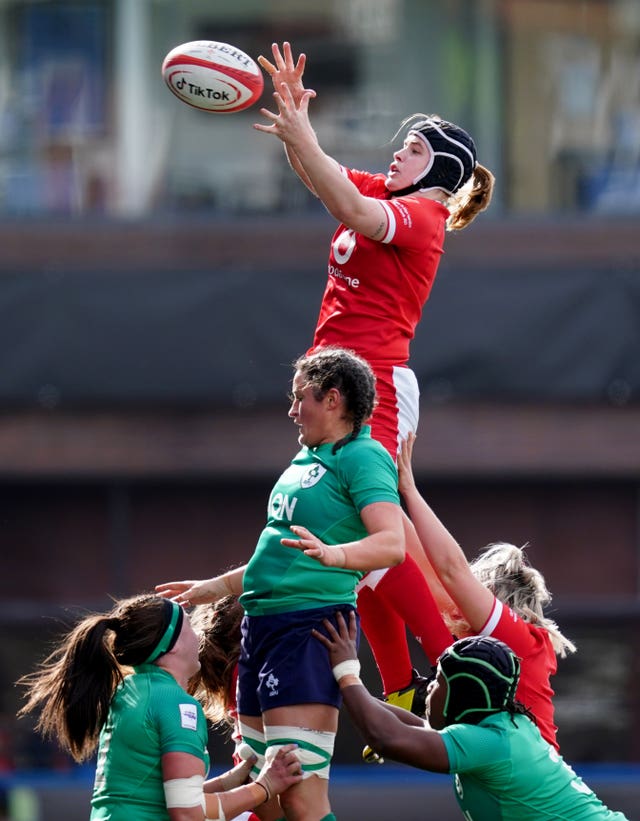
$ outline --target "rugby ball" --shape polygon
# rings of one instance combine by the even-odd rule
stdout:
[[[182,101],[199,110],[216,113],[233,113],[241,111],[254,104],[262,94],[264,83],[262,72],[258,64],[239,48],[222,42],[201,40],[186,43],[175,48],[168,53],[162,64],[162,75],[169,89]]]

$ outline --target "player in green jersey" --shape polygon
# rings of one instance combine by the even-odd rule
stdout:
[[[263,755],[295,740],[304,778],[280,796],[281,809],[289,821],[328,821],[332,819],[328,783],[341,699],[326,653],[311,635],[312,628],[322,629],[323,622],[339,609],[348,614],[355,610],[356,586],[365,572],[398,564],[404,559],[404,543],[395,464],[386,449],[371,437],[367,423],[375,404],[375,378],[369,364],[350,350],[328,346],[296,361],[289,415],[299,429],[300,450],[274,486],[269,499],[267,521],[248,564],[206,581],[168,582],[155,589],[181,603],[202,604],[237,594],[246,613],[243,620],[237,707],[243,748],[256,752],[259,766]]]
[[[189,680],[199,670],[198,639],[182,606],[156,595],[146,594],[119,601],[109,613],[91,615],[81,620],[36,671],[19,681],[30,689],[21,715],[39,709],[38,730],[48,737],[55,737],[77,762],[87,759],[97,749],[97,764],[90,821],[200,821],[230,818],[261,804],[301,779],[300,766],[291,744],[270,761],[253,783],[245,783],[253,761],[249,760],[218,777],[204,782],[209,766],[206,720],[200,703],[186,692]]]
[[[355,618],[350,618],[349,624],[337,614],[337,630],[329,620],[325,624],[326,633],[314,632],[315,637],[328,648],[331,663],[350,716],[368,744],[387,758],[430,771],[453,774],[457,800],[467,821],[628,821],[623,814],[609,810],[565,762],[555,749],[543,739],[528,710],[514,698],[520,673],[519,659],[506,644],[490,636],[476,636],[460,639],[442,653],[427,699],[427,717],[425,721],[410,713],[379,701],[370,695],[360,680],[355,639],[357,634]]]

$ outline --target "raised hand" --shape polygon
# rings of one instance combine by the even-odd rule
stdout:
[[[258,62],[264,70],[271,78],[275,90],[280,91],[282,86],[286,85],[290,90],[294,101],[297,106],[306,90],[311,96],[315,96],[315,92],[309,89],[305,89],[302,79],[306,63],[306,55],[302,52],[295,63],[293,57],[291,46],[289,42],[283,42],[282,51],[276,42],[272,44],[273,63],[262,55],[258,56]]]
[[[279,90],[274,92],[273,96],[278,108],[278,113],[272,112],[265,108],[260,109],[260,114],[270,120],[270,124],[254,124],[254,129],[267,133],[272,133],[288,145],[294,145],[300,141],[309,140],[317,144],[317,139],[309,121],[308,110],[308,103],[314,92],[305,89],[297,103],[288,85],[282,84]]]

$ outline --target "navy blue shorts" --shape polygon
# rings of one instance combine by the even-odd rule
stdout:
[[[237,710],[240,715],[257,716],[272,708],[302,704],[321,703],[339,708],[342,702],[340,691],[332,672],[328,651],[310,632],[314,628],[327,635],[322,621],[327,618],[335,625],[335,613],[341,611],[348,623],[353,607],[349,605],[332,605],[327,607],[263,616],[244,616],[242,623],[242,640],[238,671],[238,689]],[[358,618],[358,644],[360,635]]]

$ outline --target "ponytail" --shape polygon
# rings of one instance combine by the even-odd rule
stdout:
[[[446,203],[451,215],[447,222],[447,230],[461,230],[471,223],[479,213],[483,211],[489,206],[492,196],[495,179],[492,173],[483,165],[476,163],[472,176]]]
[[[40,714],[35,727],[44,737],[57,739],[76,761],[81,762],[90,756],[96,747],[99,733],[107,715],[111,699],[116,686],[123,678],[123,673],[111,650],[112,639],[108,635],[116,626],[114,619],[93,615],[83,620],[62,639],[56,649],[41,663],[36,671],[21,678],[17,683],[29,688],[28,699],[17,715],[23,716],[39,708]]]
[[[116,603],[112,611],[106,614],[93,614],[83,619],[59,641],[57,647],[33,672],[21,678],[17,683],[29,689],[25,703],[17,715],[22,716],[39,710],[36,728],[45,738],[54,738],[78,763],[89,757],[96,748],[100,731],[106,720],[115,690],[131,667],[145,663],[158,649],[167,653],[168,646],[157,646],[163,641],[174,605],[154,594],[142,594]],[[176,625],[174,635],[180,630]]]

